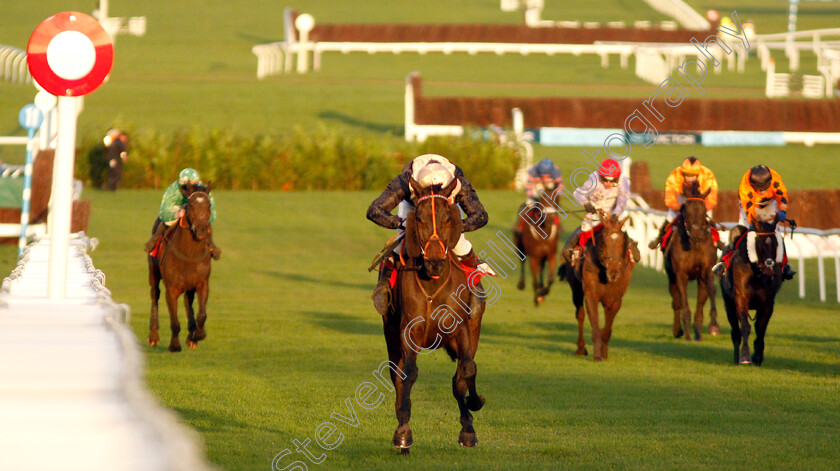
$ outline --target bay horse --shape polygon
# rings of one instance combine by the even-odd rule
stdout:
[[[553,183],[549,186],[545,186],[539,191],[540,197],[539,204],[523,205],[519,213],[522,218],[520,222],[521,239],[520,248],[529,261],[532,276],[535,306],[539,306],[548,294],[553,283],[556,267],[557,251],[559,236],[562,231],[559,217],[554,207],[553,201],[549,201],[552,197],[554,187]],[[520,279],[516,287],[522,291],[525,287],[525,260],[521,260]],[[544,284],[545,263],[548,263],[548,270],[547,279]]]
[[[686,197],[686,201],[682,207],[679,215],[672,225],[671,235],[663,249],[665,254],[664,267],[668,277],[674,315],[673,334],[676,339],[684,335],[687,341],[693,340],[702,340],[701,332],[703,324],[703,308],[708,297],[710,304],[710,324],[707,332],[712,335],[718,335],[720,331],[717,319],[715,278],[712,269],[717,260],[717,247],[713,237],[712,227],[707,216],[705,199],[712,189],[700,194],[698,182],[694,182],[691,186],[684,186],[683,193]],[[693,327],[691,323],[691,313],[688,302],[688,282],[697,280],[697,300]]]
[[[631,255],[630,238],[622,229],[629,217],[618,220],[615,215],[605,216],[604,212],[599,212],[601,229],[596,231],[585,247],[583,255],[576,268],[565,262],[558,271],[560,278],[566,279],[572,289],[572,299],[576,309],[576,317],[578,325],[577,355],[587,355],[583,337],[584,305],[591,324],[594,355],[594,361],[606,360],[608,356],[608,345],[611,337],[613,321],[621,306],[623,296],[627,289],[635,263]],[[604,306],[605,324],[602,330],[599,324],[598,303]]]
[[[764,339],[767,327],[774,310],[775,297],[783,283],[782,272],[784,260],[783,250],[778,249],[782,243],[782,236],[776,232],[777,220],[769,222],[754,222],[754,229],[741,233],[734,230],[730,233],[730,243],[733,248],[729,261],[729,266],[721,278],[720,283],[728,320],[731,326],[731,336],[734,349],[734,363],[762,365],[764,357]],[[755,328],[754,353],[750,356],[749,337],[751,331],[749,310],[755,310]],[[790,226],[795,228],[795,222],[790,221]]]
[[[210,190],[209,185],[206,190],[202,187],[192,190],[186,205],[186,214],[172,227],[167,229],[159,244],[159,248],[155,256],[148,255],[149,277],[152,299],[148,341],[149,345],[153,347],[159,343],[158,304],[161,292],[159,284],[161,279],[166,289],[166,301],[170,316],[171,336],[169,351],[174,352],[182,351],[179,339],[180,325],[177,314],[177,299],[183,293],[188,322],[187,346],[192,349],[196,348],[198,342],[207,336],[204,327],[207,314],[206,307],[209,294],[209,279],[211,270],[210,251],[206,239],[211,229],[209,221],[211,215],[209,194]],[[197,294],[198,300],[198,314],[196,318],[193,308],[193,302]]]
[[[393,437],[393,444],[405,454],[414,442],[409,424],[411,412],[411,390],[418,376],[417,355],[443,347],[457,365],[452,381],[452,391],[459,408],[462,428],[458,440],[462,446],[473,447],[478,443],[470,411],[479,411],[486,400],[476,392],[475,380],[477,371],[474,359],[478,347],[481,322],[485,306],[482,302],[475,312],[470,312],[468,277],[452,252],[462,233],[461,211],[449,196],[456,186],[457,180],[436,192],[431,188],[423,188],[411,178],[410,183],[415,193],[414,200],[415,210],[409,213],[406,219],[404,242],[397,269],[398,275],[389,312],[383,318],[383,327],[389,358],[405,375],[398,375],[391,369],[391,377],[396,393],[395,407],[398,425]],[[483,293],[479,284],[472,288],[477,293]]]

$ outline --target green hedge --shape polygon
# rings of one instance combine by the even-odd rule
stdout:
[[[437,153],[445,156],[461,167],[474,186],[481,188],[510,188],[519,159],[512,149],[493,142],[471,137],[433,137],[423,143],[409,143],[398,137],[353,136],[323,127],[312,133],[299,128],[282,135],[245,135],[223,130],[182,129],[169,134],[153,131],[132,132],[129,128],[129,157],[124,166],[121,188],[163,188],[176,178],[183,167],[196,167],[204,181],[212,181],[215,188],[239,190],[381,190],[411,158],[426,153]],[[82,144],[76,160],[76,175],[89,186],[100,187],[103,180],[104,147],[101,142],[90,139]]]

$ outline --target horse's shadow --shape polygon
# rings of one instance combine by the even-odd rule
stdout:
[[[573,347],[576,341],[577,328],[573,323],[553,322],[529,322],[528,325],[532,325],[540,328],[542,332],[536,333],[518,332],[501,326],[487,325],[482,327],[482,339],[489,343],[523,346],[532,349],[553,353],[564,352],[566,342]],[[522,340],[528,342],[525,344],[515,342],[511,338]]]
[[[387,124],[369,122],[361,120],[355,117],[344,114],[334,111],[329,110],[327,111],[321,111],[318,115],[319,118],[326,120],[334,120],[350,126],[358,127],[369,130],[382,133],[390,133],[396,135],[402,135],[406,132],[403,126],[395,126]]]
[[[355,289],[366,291],[372,291],[373,287],[373,283],[351,283],[343,281],[327,280],[322,278],[312,277],[298,273],[287,273],[274,270],[256,270],[255,273],[283,279],[297,283],[300,282],[304,282],[339,287]]]
[[[355,317],[347,316],[330,312],[320,311],[299,311],[299,313],[307,317],[310,323],[322,327],[338,332],[346,334],[382,336],[381,322],[374,322],[379,320],[378,316],[372,316],[370,321],[362,321]],[[376,312],[371,309],[372,314]]]

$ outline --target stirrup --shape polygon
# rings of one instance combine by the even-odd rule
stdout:
[[[724,262],[718,262],[713,266],[712,270],[715,275],[719,278],[722,276],[725,271],[726,266]]]
[[[648,244],[649,249],[654,250],[658,247],[659,247],[660,242],[660,238],[657,238]]]

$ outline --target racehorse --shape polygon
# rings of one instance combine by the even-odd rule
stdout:
[[[476,366],[474,359],[478,345],[484,302],[474,312],[470,312],[468,278],[452,251],[462,234],[462,222],[459,208],[449,197],[458,180],[434,193],[432,188],[422,189],[412,178],[410,184],[415,192],[415,209],[406,218],[405,237],[398,267],[398,276],[388,314],[383,317],[384,331],[389,358],[405,375],[398,375],[392,368],[391,376],[396,392],[395,406],[398,425],[393,437],[393,444],[406,454],[413,441],[410,425],[411,406],[410,393],[418,375],[417,356],[443,347],[457,365],[452,381],[452,390],[460,411],[461,430],[458,441],[462,446],[471,447],[478,444],[470,411],[478,411],[484,405],[484,398],[477,393],[475,384]],[[480,284],[472,288],[483,295]]]
[[[559,269],[558,273],[561,279],[565,278],[571,287],[578,325],[577,355],[587,355],[583,338],[584,304],[592,329],[592,336],[595,361],[607,360],[608,354],[608,346],[612,331],[612,324],[622,302],[622,298],[629,284],[632,270],[635,264],[631,254],[630,237],[621,229],[629,217],[618,220],[615,215],[605,216],[604,212],[599,212],[601,229],[596,231],[585,247],[583,255],[576,268],[565,262]],[[598,303],[604,306],[605,322],[604,328],[600,329]]]
[[[521,248],[529,260],[533,282],[535,306],[539,306],[548,294],[553,283],[556,266],[556,257],[559,235],[562,231],[559,218],[550,199],[554,189],[553,184],[539,191],[540,197],[539,205],[533,205],[523,216],[522,224],[528,227],[521,227]],[[516,287],[522,291],[525,287],[525,260],[521,260],[520,279]],[[547,281],[543,284],[543,278],[546,262],[549,266]],[[520,213],[526,208],[524,205]]]
[[[674,314],[673,334],[676,339],[684,335],[686,340],[692,340],[691,330],[694,340],[700,340],[703,323],[703,310],[707,297],[710,301],[710,324],[707,332],[712,335],[718,335],[720,331],[717,319],[715,279],[712,270],[717,258],[717,251],[710,223],[707,217],[705,200],[711,189],[700,195],[699,184],[695,182],[690,187],[685,185],[683,193],[687,197],[677,219],[672,223],[671,235],[663,246],[665,253],[665,270],[668,276],[669,286]],[[689,308],[687,293],[688,282],[696,279],[698,284],[696,310],[694,316],[694,325],[691,327],[691,312]]]
[[[209,194],[210,186],[204,191],[191,190],[186,206],[186,214],[172,228],[168,228],[161,240],[156,255],[148,257],[152,302],[148,343],[154,347],[159,343],[158,322],[158,303],[161,292],[159,285],[161,279],[166,289],[166,301],[170,316],[170,322],[172,335],[168,351],[175,352],[182,350],[179,339],[180,325],[177,315],[177,299],[183,293],[188,322],[187,346],[192,349],[197,348],[197,342],[207,337],[204,327],[206,316],[206,308],[209,292],[209,278],[211,270],[210,251],[206,239],[211,229],[209,221],[211,215]],[[198,294],[198,317],[194,315],[193,302]]]
[[[773,313],[775,298],[782,284],[782,270],[784,259],[781,234],[776,233],[777,220],[770,222],[754,222],[755,229],[738,234],[734,229],[731,234],[730,243],[734,248],[728,261],[729,265],[720,281],[724,301],[731,330],[735,364],[762,364],[764,356],[764,338],[769,321]],[[755,329],[754,352],[751,357],[748,341],[751,329],[749,314],[749,310],[755,310]],[[795,229],[795,222],[790,221],[790,226]]]

